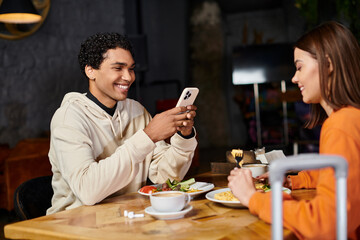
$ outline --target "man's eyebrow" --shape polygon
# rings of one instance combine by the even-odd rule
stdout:
[[[111,65],[118,65],[127,66],[127,64],[122,62],[113,62],[115,63],[111,63]]]
[[[115,65],[128,66],[128,64],[123,62],[114,62],[116,63],[112,63],[111,65]],[[131,67],[135,67],[135,63],[134,62],[131,66]]]

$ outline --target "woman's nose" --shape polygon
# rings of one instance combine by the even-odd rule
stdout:
[[[295,72],[294,76],[293,76],[291,81],[293,81],[291,82],[295,84],[299,81],[298,80]]]

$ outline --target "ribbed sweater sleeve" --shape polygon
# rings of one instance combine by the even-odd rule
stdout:
[[[300,201],[284,198],[283,205],[283,219],[284,226],[294,232],[299,239],[336,239],[336,216],[335,183],[334,170],[330,168],[325,168],[317,171],[310,171],[301,173],[298,177],[293,177],[295,188],[313,186],[316,181],[316,195],[313,199]],[[325,122],[321,130],[320,145],[320,154],[326,154],[339,155],[343,157],[348,161],[349,167],[347,196],[348,236],[350,239],[359,239],[360,227],[360,192],[360,184],[358,177],[360,174],[360,127],[358,119],[360,118],[360,110],[352,108],[344,108],[338,112],[334,112]],[[271,198],[269,193],[255,193],[251,198],[249,202],[249,208],[252,213],[257,215],[266,222],[271,222]],[[304,184],[300,183],[303,179],[306,183]],[[356,238],[356,230],[359,234]]]
[[[318,180],[319,174],[319,170],[313,170],[309,171],[302,171],[297,174],[299,175],[291,176],[290,176],[293,190],[297,189],[308,188],[316,188],[316,187]]]
[[[271,223],[271,192],[264,193],[256,192],[251,198],[249,202],[249,209],[251,213],[257,215],[263,220],[268,223]],[[291,199],[291,197],[288,193],[283,193],[283,202],[286,198],[287,200]]]

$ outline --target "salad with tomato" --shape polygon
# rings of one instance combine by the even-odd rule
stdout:
[[[196,182],[194,178],[191,178],[191,179],[184,181],[179,182],[175,180],[171,181],[169,178],[165,183],[157,185],[158,186],[153,185],[149,185],[142,187],[139,191],[143,193],[150,194],[155,192],[164,191],[180,191],[187,192],[192,191],[194,190],[189,187]]]

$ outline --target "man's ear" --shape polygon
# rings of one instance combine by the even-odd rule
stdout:
[[[95,74],[94,70],[91,66],[87,65],[85,67],[85,72],[88,78],[91,79],[95,79]]]
[[[333,71],[333,65],[331,60],[327,54],[326,57],[328,64],[328,70],[329,76]]]

